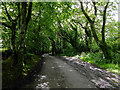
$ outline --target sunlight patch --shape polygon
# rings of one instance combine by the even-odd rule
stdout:
[[[71,72],[74,70],[69,70]]]
[[[41,76],[40,80],[41,78],[41,80],[46,78],[46,75],[42,75],[44,76]]]
[[[56,67],[51,67],[53,69]]]
[[[36,89],[44,88],[49,90],[49,88],[50,88],[48,84],[49,84],[49,82],[45,82],[45,83],[38,84],[36,87]]]
[[[112,86],[107,82],[101,78],[98,79],[100,80],[91,80],[92,82],[96,84],[96,86],[100,87],[101,88],[107,88]]]
[[[58,67],[65,67],[60,65],[59,65]]]

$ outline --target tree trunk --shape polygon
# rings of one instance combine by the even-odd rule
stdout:
[[[78,37],[77,27],[75,30],[75,45],[77,48],[77,35]]]
[[[60,52],[61,54],[62,47],[61,46],[61,42],[62,42],[60,37]]]
[[[52,55],[55,55],[56,54],[56,50],[55,43],[56,42],[52,41]]]
[[[55,41],[51,38],[49,36],[50,41],[51,39],[52,49],[52,55],[55,55],[56,53]]]
[[[11,27],[12,32],[11,41],[12,46],[13,54],[15,53],[15,38],[16,30],[15,32],[16,28],[16,24],[14,22]]]
[[[103,44],[101,45],[100,43],[100,47],[103,52],[104,55],[106,59],[110,59],[111,61],[109,62],[113,62],[112,61],[111,58],[112,60],[111,53],[111,52],[108,47],[107,44]]]
[[[44,47],[45,47],[43,42],[42,47],[42,55],[44,52]]]
[[[24,58],[24,54],[25,50],[24,52],[25,48],[25,38],[26,24],[26,9],[27,3],[26,2],[22,2],[21,5],[21,15],[20,22],[21,20],[20,25],[20,45],[18,57],[18,61],[17,65],[19,69],[20,75],[21,77],[22,75],[23,66]]]
[[[66,41],[67,40],[63,39],[63,45],[62,46],[64,50],[66,47]]]
[[[95,27],[94,24],[91,24],[91,28],[93,35],[94,38],[97,44],[101,49],[106,59],[112,59],[111,54],[111,53],[108,48],[107,44],[104,42],[104,43],[100,41],[99,40],[95,31]]]

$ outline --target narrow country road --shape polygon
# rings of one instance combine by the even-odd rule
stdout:
[[[24,88],[32,88],[36,89],[49,88],[47,89],[52,88],[98,88],[91,82],[90,82],[88,78],[79,72],[75,70],[72,66],[69,65],[64,61],[63,60],[56,57],[52,56],[46,54],[45,56],[44,54],[44,63],[41,71],[40,74],[37,75],[34,81],[24,86]]]

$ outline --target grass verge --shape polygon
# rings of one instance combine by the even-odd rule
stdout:
[[[112,72],[116,74],[120,75],[119,69],[120,71],[119,63],[115,61],[118,61],[114,58],[115,59],[111,61],[114,61],[112,63],[108,62],[111,60],[104,59],[102,55],[103,54],[99,52],[97,53],[84,53],[80,56],[78,58],[83,60],[84,61],[88,62],[101,68],[105,69],[110,72]]]

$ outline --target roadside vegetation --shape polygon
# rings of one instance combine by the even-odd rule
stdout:
[[[27,54],[24,56],[26,61],[27,62],[23,63],[22,74],[21,76],[21,72],[18,72],[22,69],[18,66],[20,65],[16,65],[16,66],[14,64],[13,62],[14,58],[13,56],[9,56],[6,60],[2,61],[2,71],[3,69],[2,76],[2,86],[6,88],[20,87],[22,83],[23,84],[26,82],[25,79],[29,77],[30,81],[31,78],[33,78],[28,76],[30,76],[30,75],[32,76],[34,75],[31,75],[33,73],[36,68],[35,68],[37,64],[37,63],[41,63],[42,61],[41,62],[41,57],[33,54]],[[14,65],[15,67],[15,68],[14,69]]]
[[[120,75],[120,71],[119,73],[120,67],[118,61],[119,63],[119,54],[115,54],[114,59],[113,57],[113,62],[111,63],[109,59],[105,59],[102,53],[100,52],[92,53],[94,52],[83,52],[80,54],[81,53],[76,53],[70,54],[72,53],[66,53],[60,54],[61,56],[76,57],[79,59],[81,59],[86,62],[90,63],[96,66],[97,67],[101,68],[113,73]]]
[[[120,68],[118,62],[119,58],[118,60],[119,55],[117,55],[113,58],[113,62],[111,64],[110,60],[106,59],[108,60],[104,59],[103,60],[103,55],[99,52],[97,53],[86,53],[85,55],[85,53],[82,55],[78,57],[84,61],[86,61],[101,68],[108,70],[110,72],[112,72],[120,75],[120,71],[119,73]]]

